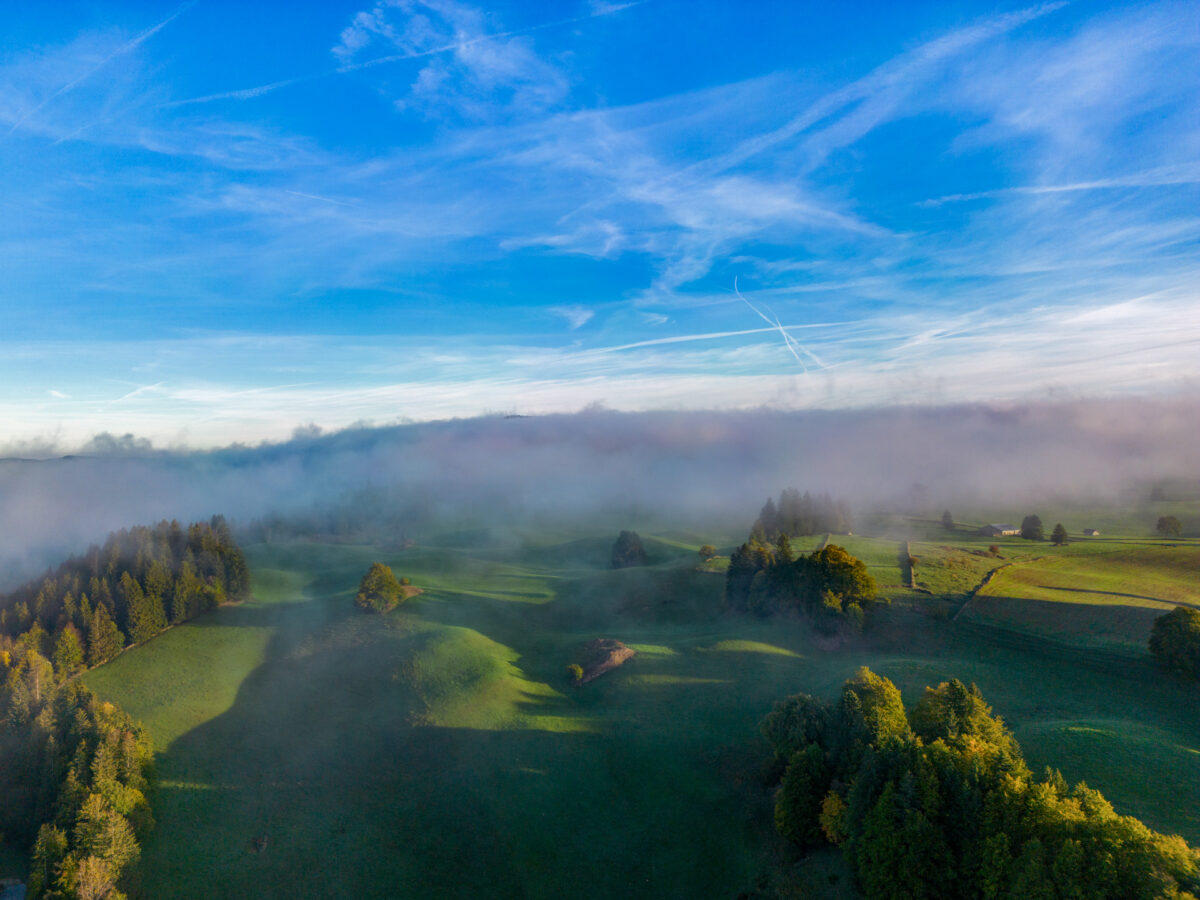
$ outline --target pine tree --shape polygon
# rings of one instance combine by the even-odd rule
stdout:
[[[167,624],[162,604],[158,598],[145,593],[138,582],[126,571],[121,578],[121,592],[125,599],[128,612],[130,641],[135,644],[148,640],[166,628]]]
[[[84,660],[84,653],[79,634],[73,625],[68,624],[62,630],[56,643],[52,658],[55,669],[60,679],[66,679],[77,673],[83,668]]]
[[[88,627],[87,642],[87,661],[90,666],[100,665],[117,655],[124,645],[124,638],[105,606],[99,604],[94,611]]]
[[[1051,537],[1052,543],[1056,546],[1062,546],[1068,544],[1068,536],[1065,528],[1060,522],[1054,526]]]

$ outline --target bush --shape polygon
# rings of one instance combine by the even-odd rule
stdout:
[[[714,545],[706,544],[699,548],[699,555],[703,561],[707,561],[713,558],[717,555],[717,551]]]
[[[566,667],[567,672],[572,681],[573,684],[577,684],[583,679],[583,669],[579,664],[573,663]]]

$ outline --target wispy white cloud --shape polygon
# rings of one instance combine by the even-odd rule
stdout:
[[[573,331],[580,328],[594,317],[595,313],[593,309],[578,305],[568,305],[550,307],[549,312],[566,320]]]
[[[953,194],[922,201],[918,205],[936,207],[944,204],[998,198],[1015,195],[1039,195],[1136,188],[1153,188],[1200,184],[1200,165],[1192,164],[1166,167],[1128,175],[1064,184],[1020,185],[970,193]]]
[[[86,67],[83,72],[59,87],[26,112],[15,118],[7,132],[0,137],[1,144],[27,122],[55,100],[71,91],[94,76],[115,59],[132,51],[196,4],[197,0],[189,0],[177,8],[170,16],[113,49],[95,63],[85,62]]]

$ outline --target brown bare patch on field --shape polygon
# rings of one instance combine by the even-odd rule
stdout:
[[[635,655],[635,651],[617,640],[596,638],[584,646],[585,658],[581,665],[584,673],[575,686],[581,686],[618,667]]]

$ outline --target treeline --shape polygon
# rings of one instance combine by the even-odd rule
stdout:
[[[733,551],[726,575],[725,603],[728,609],[765,615],[782,611],[795,611],[811,618],[820,630],[830,631],[846,624],[856,630],[861,628],[865,610],[878,600],[876,583],[862,562],[837,545],[828,545],[807,555],[796,556],[787,535],[779,534],[773,547],[752,540]]]
[[[1059,772],[1048,770],[1042,778],[1033,777],[1013,736],[987,706],[977,688],[954,680],[929,689],[911,711],[906,711],[896,685],[864,668],[846,683],[836,705],[799,694],[778,703],[762,724],[762,732],[774,749],[774,771],[783,776],[776,795],[775,818],[779,832],[804,850],[830,844],[840,846],[866,898],[881,898],[1192,898],[1200,888],[1200,853],[1179,837],[1154,833],[1136,818],[1118,815],[1100,793],[1081,783],[1070,789]]]
[[[768,498],[752,528],[750,539],[762,544],[773,543],[781,533],[790,537],[805,536],[828,532],[842,534],[852,531],[852,519],[849,506],[844,500],[835,500],[827,493],[813,495],[806,491],[802,496],[796,488],[789,488],[782,491],[778,502]]]
[[[241,600],[249,593],[249,570],[223,517],[185,527],[174,521],[116,532],[82,556],[73,557],[42,578],[0,598],[0,831],[6,840],[31,849],[30,897],[119,899],[131,885],[140,842],[153,823],[146,796],[151,756],[149,738],[125,713],[110,703],[103,703],[72,677],[88,667],[106,662],[122,650],[228,600]]]
[[[249,570],[224,518],[216,515],[211,521],[182,527],[176,520],[112,533],[101,546],[93,545],[83,556],[73,557],[48,574],[0,598],[0,651],[26,647],[51,660],[57,675],[65,678],[110,659],[128,645],[141,643],[168,627],[193,617],[224,602],[244,599],[249,593]]]

